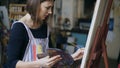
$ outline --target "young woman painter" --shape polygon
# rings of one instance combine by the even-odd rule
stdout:
[[[45,52],[46,48],[49,48],[48,44],[49,42],[49,31],[48,27],[49,28],[48,24],[49,24],[47,21],[49,17],[52,13],[52,9],[54,4],[54,0],[27,0],[27,7],[26,5],[27,14],[18,21],[13,24],[15,25],[12,25],[10,37],[8,44],[7,51],[8,60],[7,61],[7,67],[10,68],[41,68],[39,67],[44,68],[50,68],[56,63],[62,59],[60,55],[57,55],[52,57],[46,56],[41,58],[34,61],[31,61],[27,62],[23,61],[25,54],[26,49],[28,44],[30,40],[30,37],[28,37],[32,34],[35,39],[35,41],[41,45],[42,50],[40,49],[39,48],[37,53],[42,53],[40,52],[38,51],[42,51],[43,54]],[[75,61],[82,58],[83,54],[82,55],[83,51],[82,49],[78,49],[75,53],[71,55],[73,57],[74,61]],[[34,52],[33,50],[32,52]],[[37,51],[37,48],[36,49]]]

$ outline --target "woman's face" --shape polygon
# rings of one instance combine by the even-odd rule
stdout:
[[[52,15],[53,2],[51,1],[45,1],[41,3],[40,7],[40,11],[39,16],[41,20],[43,20],[47,18],[51,13]]]

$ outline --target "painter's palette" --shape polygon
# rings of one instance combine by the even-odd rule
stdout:
[[[69,66],[73,64],[74,62],[74,61],[71,55],[70,54],[63,51],[59,49],[55,48],[50,48],[48,49],[47,50],[47,51],[50,57],[57,55],[60,55],[62,58],[63,59],[54,65],[55,66],[62,66],[66,65]]]

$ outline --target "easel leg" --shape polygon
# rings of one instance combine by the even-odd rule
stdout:
[[[108,64],[108,60],[107,55],[106,46],[105,41],[103,41],[102,46],[103,51],[102,54],[104,60],[105,66],[105,68],[109,68]]]

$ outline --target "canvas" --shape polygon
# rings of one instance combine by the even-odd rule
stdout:
[[[112,1],[114,0],[96,0],[95,8],[94,9],[94,13],[92,19],[91,25],[89,31],[87,40],[85,48],[85,50],[82,61],[80,68],[99,68],[99,65],[100,59],[102,55],[103,54],[105,65],[106,67],[104,68],[108,68],[107,59],[106,51],[102,51],[105,50],[106,50],[105,47],[105,41],[108,29],[108,23],[110,11],[112,5]]]

